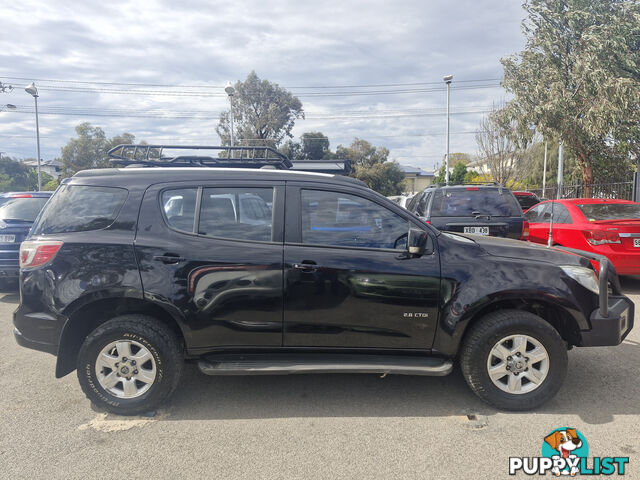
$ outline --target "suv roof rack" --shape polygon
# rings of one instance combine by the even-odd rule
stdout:
[[[434,183],[428,186],[431,187],[455,187],[469,185],[475,185],[494,186],[503,187],[504,189],[504,186],[498,182],[492,182],[486,181],[488,182],[466,182],[453,184],[451,183],[447,184],[443,183]]]
[[[118,165],[129,166],[195,167],[229,167],[252,168],[269,167],[279,169],[288,169],[293,166],[287,156],[270,147],[262,146],[212,146],[170,145],[122,144],[108,150],[108,157],[110,162]],[[202,150],[227,151],[226,156],[197,155],[197,152],[184,154],[184,153],[167,154],[166,150],[193,150],[197,151]]]

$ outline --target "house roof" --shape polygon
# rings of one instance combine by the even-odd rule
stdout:
[[[422,176],[433,177],[435,176],[435,172],[431,172],[420,169],[422,168],[417,167],[404,165],[400,165],[400,169],[406,174],[404,175],[411,175]]]

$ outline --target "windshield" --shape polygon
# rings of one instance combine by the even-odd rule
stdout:
[[[640,204],[634,203],[595,203],[593,204],[578,204],[577,206],[589,221],[611,220],[620,219],[640,219]]]
[[[431,217],[443,216],[449,217],[485,215],[496,216],[521,216],[521,208],[510,191],[506,189],[499,189],[471,187],[467,188],[445,189],[435,191],[431,212]]]
[[[49,198],[8,198],[3,200],[0,206],[0,219],[5,220],[17,220],[29,222],[33,222],[42,208]]]

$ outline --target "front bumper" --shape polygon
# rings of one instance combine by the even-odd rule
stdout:
[[[581,331],[581,344],[578,346],[612,346],[619,345],[626,337],[634,326],[634,303],[628,298],[619,294],[619,296],[609,296],[607,316],[603,316],[601,309],[594,310],[590,316],[591,330]]]

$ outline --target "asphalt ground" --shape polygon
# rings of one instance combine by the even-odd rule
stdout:
[[[569,373],[561,392],[551,401],[536,411],[524,413],[499,412],[478,400],[467,387],[458,368],[448,377],[427,377],[359,375],[305,375],[253,377],[207,377],[190,364],[173,398],[152,417],[119,417],[94,411],[79,388],[75,374],[55,380],[53,356],[19,347],[12,337],[12,313],[19,299],[15,292],[0,295],[0,478],[13,479],[172,479],[176,478],[211,479],[413,479],[485,479],[508,478],[508,459],[512,456],[540,456],[543,437],[558,427],[576,427],[588,440],[591,456],[630,457],[625,478],[640,478],[640,325],[618,347],[576,348],[569,352]],[[623,288],[640,309],[640,277],[623,277]]]

